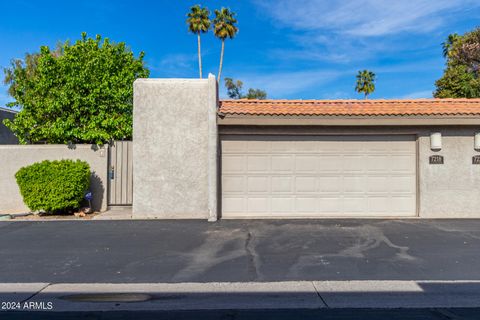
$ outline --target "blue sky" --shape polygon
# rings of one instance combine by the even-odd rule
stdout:
[[[191,5],[199,3],[213,9],[226,6],[237,12],[240,32],[234,41],[227,41],[223,76],[242,79],[246,86],[265,89],[271,98],[304,99],[362,98],[354,92],[355,73],[361,69],[369,69],[377,73],[377,89],[371,98],[410,98],[431,97],[435,80],[441,76],[444,65],[441,44],[450,32],[464,33],[480,25],[480,0],[418,0],[414,1],[394,0],[215,0],[198,1],[180,0],[148,0],[125,1],[90,0],[64,1],[13,0],[0,2],[0,67],[7,67],[11,58],[21,58],[25,53],[38,51],[41,45],[55,46],[58,41],[78,39],[84,30],[92,37],[99,34],[112,40],[126,42],[134,52],[145,51],[147,64],[153,77],[197,77],[196,38],[187,32],[185,15]],[[203,37],[204,73],[217,73],[220,48],[220,42],[210,33]],[[3,85],[0,89],[0,106],[10,100]]]

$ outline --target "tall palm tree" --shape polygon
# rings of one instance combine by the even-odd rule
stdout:
[[[222,42],[220,61],[218,76],[218,82],[220,83],[221,76],[223,64],[225,41],[228,38],[233,39],[239,30],[236,26],[237,21],[235,18],[235,13],[231,11],[227,8],[223,8],[220,10],[215,10],[215,17],[213,21],[214,27],[213,26],[215,36],[221,40]]]
[[[375,90],[375,83],[376,77],[375,73],[372,72],[367,70],[362,70],[364,71],[359,71],[356,77],[357,78],[355,90],[359,93],[364,93],[365,97],[365,99],[368,99],[368,95],[374,92]]]
[[[201,46],[201,41],[200,37],[202,33],[206,33],[210,29],[211,23],[210,17],[210,12],[207,7],[203,8],[199,5],[195,5],[190,8],[190,12],[187,15],[187,19],[186,21],[188,25],[190,32],[197,35],[198,49],[198,56],[199,70],[200,78],[202,78],[202,69]]]

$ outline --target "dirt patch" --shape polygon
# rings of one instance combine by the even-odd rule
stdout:
[[[84,217],[78,217],[73,214],[61,214],[57,215],[53,214],[33,214],[25,216],[16,216],[12,215],[12,219],[10,219],[10,221],[14,220],[19,221],[34,221],[57,220],[90,220],[94,218],[96,216],[100,214],[99,212],[95,212],[88,214]]]

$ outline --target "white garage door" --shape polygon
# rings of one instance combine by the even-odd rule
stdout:
[[[394,135],[388,136],[244,136],[223,136],[221,141],[222,153],[222,218],[235,218],[262,217],[269,218],[280,217],[365,216],[416,216],[416,145],[414,136]]]

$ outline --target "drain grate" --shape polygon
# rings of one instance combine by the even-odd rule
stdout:
[[[68,295],[60,297],[60,299],[69,301],[74,302],[106,302],[117,303],[124,302],[122,303],[139,302],[143,302],[151,300],[152,298],[149,294],[135,293],[96,293],[94,294],[78,294]]]

